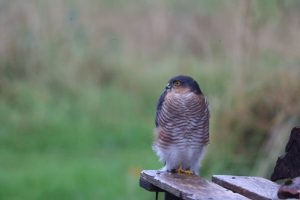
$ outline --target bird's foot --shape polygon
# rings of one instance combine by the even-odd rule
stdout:
[[[194,173],[192,170],[188,169],[182,169],[182,167],[180,167],[177,171],[178,174],[191,175],[195,174]]]

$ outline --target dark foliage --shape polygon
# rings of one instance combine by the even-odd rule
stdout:
[[[274,181],[281,179],[290,178],[294,178],[300,176],[300,127],[296,127],[292,129],[290,137],[285,150],[285,154],[278,158],[274,171],[271,177],[271,180]]]

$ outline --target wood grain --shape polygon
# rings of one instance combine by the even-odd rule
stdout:
[[[257,200],[261,200],[278,199],[277,194],[278,188],[279,190],[279,185],[269,180],[259,177],[238,176],[222,175],[215,175],[212,177],[212,181],[217,184],[232,191],[240,194],[248,198]]]
[[[140,179],[144,182],[148,182],[154,186],[172,194],[182,199],[187,200],[204,200],[211,199],[209,200],[218,199],[248,199],[241,195],[235,193],[200,177],[195,175],[190,175],[174,174],[166,172],[159,171],[153,170],[145,170],[141,172]]]

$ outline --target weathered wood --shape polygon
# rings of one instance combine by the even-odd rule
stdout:
[[[300,177],[297,177],[292,180],[288,180],[285,184],[280,187],[278,191],[278,197],[282,199],[293,198],[295,198],[300,199]]]
[[[158,187],[157,187],[154,185],[148,182],[142,177],[141,176],[139,183],[140,183],[140,187],[141,187],[151,192],[165,192],[165,200],[181,200],[181,198],[177,197],[170,193],[165,191]],[[156,195],[156,200],[158,199]],[[158,195],[158,193],[155,194]]]
[[[217,184],[232,191],[240,194],[248,198],[257,200],[261,200],[278,199],[277,194],[277,190],[278,192],[279,185],[269,180],[259,177],[236,176],[222,175],[215,175],[212,177],[212,181]]]
[[[158,187],[157,187],[146,180],[145,181],[144,177],[141,177],[139,183],[140,187],[141,187],[151,192],[164,192],[164,190],[163,190]]]
[[[185,200],[189,200],[226,199],[247,199],[247,198],[228,190],[220,186],[202,178],[198,176],[194,175],[190,175],[174,174],[166,172],[159,171],[153,170],[145,170],[141,172],[141,179],[165,191],[170,193],[175,196]]]

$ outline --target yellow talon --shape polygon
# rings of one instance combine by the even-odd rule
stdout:
[[[178,174],[183,174],[190,175],[194,174],[193,171],[189,170],[185,170],[181,168],[183,167],[181,167],[177,170]]]

